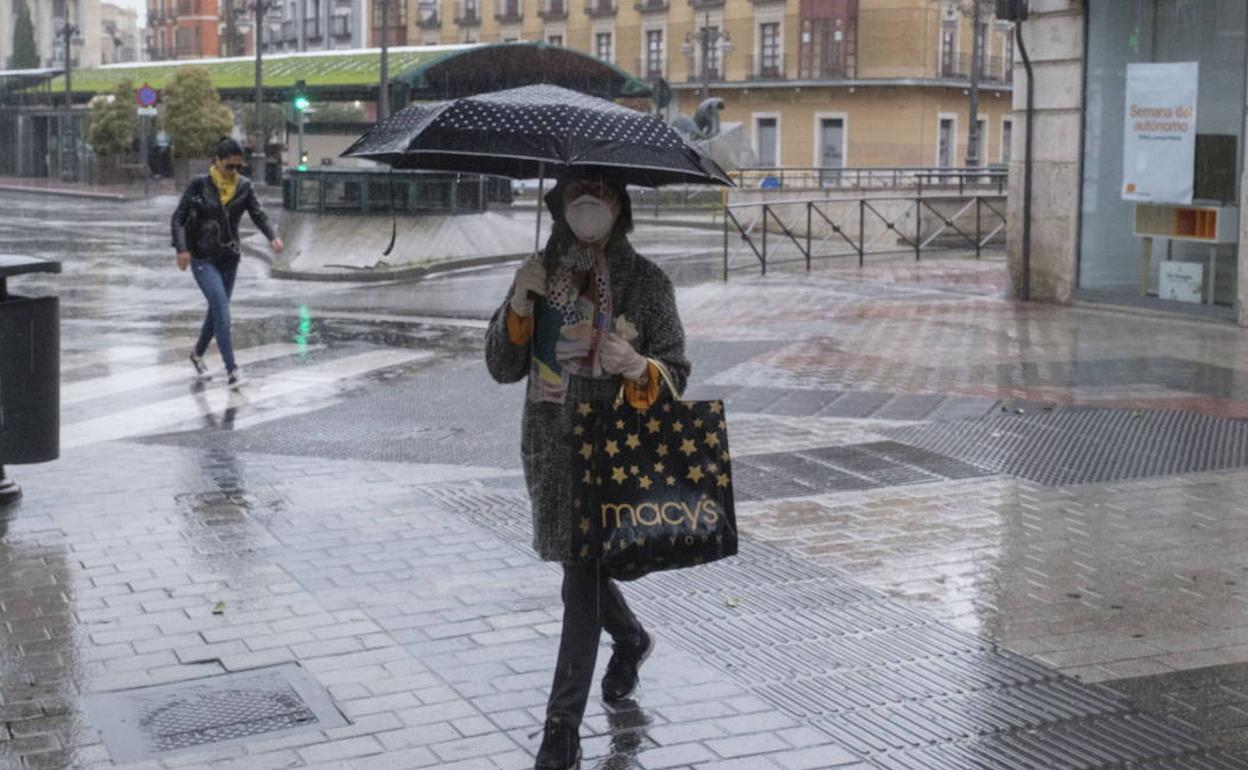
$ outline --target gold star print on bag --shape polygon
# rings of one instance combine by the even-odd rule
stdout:
[[[642,412],[621,398],[608,405],[579,405],[574,433],[577,445],[574,499],[577,524],[573,532],[573,555],[584,562],[596,562],[613,578],[629,580],[651,572],[697,565],[736,554],[738,545],[726,424],[722,401],[680,401],[666,367],[657,366],[666,384],[657,403]]]

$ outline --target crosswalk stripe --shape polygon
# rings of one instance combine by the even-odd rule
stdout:
[[[235,398],[244,408],[343,380],[354,378],[372,371],[431,357],[432,352],[383,349],[307,366],[300,366],[251,381]],[[142,435],[190,421],[201,420],[205,415],[202,405],[203,395],[187,394],[96,418],[80,421],[62,427],[61,448],[66,449]],[[226,390],[223,384],[213,387],[211,391]]]
[[[139,388],[191,379],[193,375],[191,364],[185,359],[174,363],[130,369],[111,375],[79,381],[61,386],[61,404],[67,405],[91,399],[112,395]],[[241,367],[267,360],[295,354],[302,351],[317,350],[324,346],[301,346],[291,343],[274,343],[237,350],[235,355],[236,363]],[[223,373],[217,372],[216,377],[224,377]]]
[[[195,338],[186,338],[173,338],[147,344],[111,345],[105,349],[62,352],[61,357],[60,370],[62,374],[84,368],[101,364],[139,361],[145,363],[154,362],[163,351],[178,348],[190,350]]]

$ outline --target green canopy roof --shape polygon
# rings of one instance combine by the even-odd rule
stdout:
[[[405,87],[412,99],[441,99],[544,82],[607,98],[633,97],[644,98],[650,95],[650,86],[621,69],[575,50],[529,42],[389,48],[389,70],[391,81]],[[269,101],[285,100],[300,79],[315,99],[374,100],[380,76],[380,49],[365,50],[274,54],[263,56],[263,83]],[[115,64],[74,70],[71,82],[76,102],[110,91],[127,79],[137,88],[145,84],[162,90],[174,73],[189,66],[207,69],[217,90],[226,98],[247,98],[254,90],[254,57]],[[58,96],[65,91],[64,74],[60,74],[39,89]]]
[[[188,67],[200,67],[208,70],[217,89],[222,92],[254,90],[254,57],[115,64],[75,70],[72,74],[72,89],[75,94],[95,94],[110,91],[121,81],[130,80],[136,87],[146,83],[160,90],[178,70]],[[380,76],[380,50],[369,49],[355,51],[275,54],[265,55],[261,63],[265,88],[290,89],[301,79],[311,87],[376,87]],[[465,46],[391,48],[389,52],[389,70],[397,74],[456,50],[465,50]],[[64,75],[53,78],[49,89],[60,94],[65,90]]]

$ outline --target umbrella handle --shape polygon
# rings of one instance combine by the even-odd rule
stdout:
[[[539,186],[537,202],[537,211],[534,253],[539,253],[540,249],[541,223],[542,221],[542,211],[544,199],[544,163],[539,162]]]

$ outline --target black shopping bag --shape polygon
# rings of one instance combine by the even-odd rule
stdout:
[[[621,395],[613,403],[579,404],[573,438],[578,466],[571,511],[576,520],[572,551],[577,560],[597,564],[611,577],[629,581],[651,572],[703,564],[736,554],[738,545],[726,419],[722,401],[681,401],[666,370],[659,365],[666,386],[657,402],[644,412],[633,408]]]

